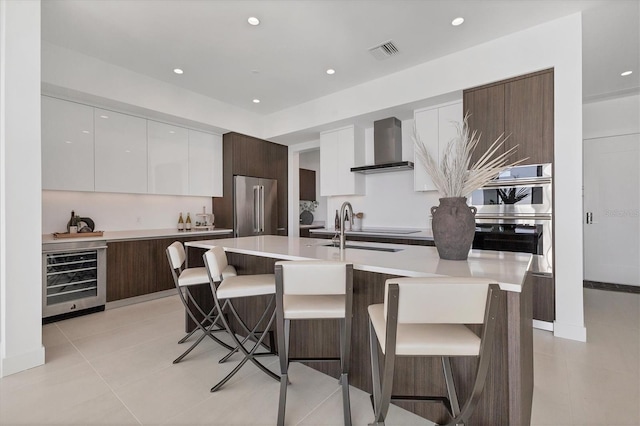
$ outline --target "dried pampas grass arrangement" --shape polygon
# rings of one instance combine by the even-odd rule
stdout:
[[[471,132],[468,125],[468,113],[464,116],[463,123],[456,122],[457,136],[450,140],[439,163],[433,158],[420,138],[415,125],[413,129],[413,138],[418,156],[439,192],[442,198],[455,197],[467,197],[475,190],[484,186],[505,170],[523,162],[526,158],[511,163],[507,163],[508,158],[516,151],[517,145],[498,155],[495,154],[508,138],[503,134],[498,137],[489,148],[474,164],[470,164],[472,155],[478,144],[481,136],[475,130]]]

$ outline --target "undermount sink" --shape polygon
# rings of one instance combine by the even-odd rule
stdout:
[[[392,252],[398,252],[404,250],[402,249],[395,248],[381,247],[363,246],[346,244],[345,247],[346,248],[360,249],[367,250],[377,251]],[[333,247],[338,248],[337,244],[330,243],[328,244],[324,244],[323,246],[329,247]]]

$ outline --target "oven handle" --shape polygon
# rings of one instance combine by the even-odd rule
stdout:
[[[499,219],[520,220],[552,220],[552,216],[550,214],[546,215],[489,215],[482,214],[484,215],[476,215],[475,217],[476,221],[483,219]]]
[[[527,186],[549,184],[553,183],[551,178],[532,178],[530,179],[518,179],[502,180],[494,181],[484,184],[483,188],[497,187],[518,186]]]

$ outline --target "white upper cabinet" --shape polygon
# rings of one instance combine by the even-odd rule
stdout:
[[[93,108],[80,104],[42,96],[42,189],[51,190],[94,191],[94,143]]]
[[[215,196],[220,197],[223,195],[222,182],[223,177],[222,170],[223,166],[222,155],[222,136],[192,130],[188,130],[189,160],[188,159],[189,181],[189,195],[200,196]]]
[[[147,120],[148,162],[148,192],[153,194],[184,195],[189,194],[189,138],[187,129],[149,120]]]
[[[347,195],[365,195],[365,175],[358,173],[354,173],[349,170],[364,163],[364,133],[363,129],[353,126],[320,133],[320,164],[321,174],[320,191],[322,196]]]
[[[99,192],[142,193],[147,193],[147,142],[146,119],[95,108],[94,114],[95,118],[95,190]]]
[[[463,111],[462,102],[455,103],[426,109],[416,110],[414,113],[414,119],[416,128],[421,140],[424,144],[431,155],[436,157],[436,161],[440,162],[442,155],[451,139],[457,135],[455,124],[463,121]],[[431,179],[427,173],[422,162],[416,152],[414,160],[414,191],[428,191],[437,190]]]

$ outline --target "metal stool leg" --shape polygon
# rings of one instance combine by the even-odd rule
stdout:
[[[280,377],[267,368],[255,358],[255,352],[262,343],[267,334],[268,333],[261,333],[261,335],[250,351],[245,348],[235,334],[231,330],[229,323],[225,317],[221,314],[220,318],[224,325],[226,330],[228,331],[235,343],[237,348],[244,354],[243,360],[224,378],[213,387],[211,388],[211,392],[217,391],[248,361],[250,361],[268,375],[276,380],[280,380]],[[265,328],[267,330],[271,327],[275,319],[276,313],[274,309],[270,318]],[[268,311],[273,305],[274,298],[272,298],[267,307],[266,311]],[[259,321],[252,331],[255,332],[260,325]],[[219,300],[215,298],[216,305],[219,307]],[[228,305],[232,306],[231,301]]]
[[[277,426],[284,426],[284,421],[286,409],[286,397],[288,382],[288,373],[289,359],[288,355],[290,330],[290,320],[279,320],[277,325],[278,339],[278,346],[280,370],[280,387],[278,411]]]
[[[218,315],[214,321],[209,327],[205,328],[202,322],[198,321],[191,309],[189,307],[187,301],[182,292],[183,291],[178,291],[180,297],[187,313],[192,320],[196,325],[197,329],[201,330],[204,334],[190,346],[186,351],[173,361],[174,364],[178,363],[196,347],[207,335],[219,344],[224,347],[230,350],[233,348],[220,340],[211,333],[213,328],[217,323],[217,319],[221,317]],[[187,289],[185,289],[188,295],[190,295]]]
[[[348,376],[350,364],[351,326],[350,322],[351,318],[340,319],[340,337],[341,359],[341,370],[340,383],[342,387],[344,419],[344,425],[349,426],[352,424],[351,419],[349,388]]]

